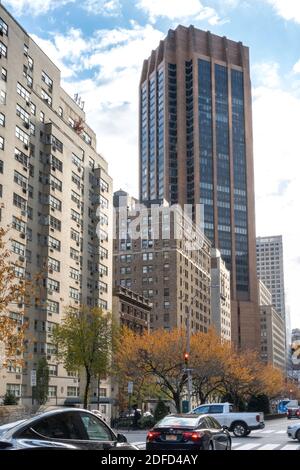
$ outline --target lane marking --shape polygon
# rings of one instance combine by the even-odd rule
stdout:
[[[262,446],[257,449],[258,450],[273,450],[281,445],[282,444],[266,444]]]
[[[237,450],[249,450],[254,449],[254,448],[259,446],[259,444],[257,443],[255,444],[245,444],[238,448]]]
[[[299,450],[299,446],[291,444],[287,444],[289,445],[286,445],[280,449],[278,450]]]

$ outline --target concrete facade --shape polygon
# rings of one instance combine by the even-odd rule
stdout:
[[[211,309],[212,325],[216,330],[223,341],[231,341],[231,313],[230,290],[230,273],[227,269],[225,263],[222,259],[220,253],[217,249],[212,249],[211,254]]]
[[[231,273],[231,337],[238,348],[259,350],[260,336],[260,322],[256,268],[255,245],[255,217],[251,85],[250,78],[249,49],[239,43],[194,28],[179,26],[174,30],[169,30],[168,35],[143,63],[140,84],[140,201],[150,201],[155,199],[166,200],[171,204],[190,204],[193,208],[193,219],[198,224],[197,205],[204,204],[204,229],[213,246],[219,249],[228,269]]]
[[[34,305],[12,304],[8,313],[18,324],[26,320],[29,324],[27,349],[25,353],[23,369],[11,367],[0,372],[0,397],[9,390],[21,398],[21,403],[32,403],[31,371],[35,369],[39,356],[46,355],[50,369],[49,404],[63,403],[65,399],[78,396],[80,383],[77,374],[68,373],[55,361],[54,346],[51,341],[51,332],[54,325],[60,322],[64,315],[64,308],[70,304],[77,308],[81,303],[91,306],[100,306],[105,310],[112,310],[112,181],[108,173],[107,161],[96,152],[96,135],[85,121],[85,114],[79,101],[75,101],[60,87],[61,75],[59,70],[7,11],[0,4],[0,24],[4,33],[0,38],[6,52],[1,55],[0,64],[2,71],[0,83],[2,100],[0,106],[2,121],[0,128],[0,139],[2,143],[0,151],[0,165],[1,202],[4,206],[1,211],[1,226],[10,226],[11,259],[19,276],[34,279],[35,274],[40,273],[42,279],[39,292],[39,301]],[[107,396],[110,396],[109,386],[106,382],[107,390]]]
[[[194,225],[191,220],[183,216],[179,209],[170,212],[169,206],[161,208],[157,219],[148,207],[140,215],[135,205],[133,213],[126,202],[122,219],[116,218],[116,228],[117,238],[114,242],[114,279],[115,287],[120,286],[126,287],[141,294],[150,300],[153,306],[150,318],[150,329],[163,328],[168,330],[178,327],[185,327],[187,323],[187,316],[190,315],[190,323],[191,331],[201,331],[206,332],[211,323],[210,302],[211,269],[210,258],[210,243],[206,238]],[[133,232],[138,227],[137,234]]]

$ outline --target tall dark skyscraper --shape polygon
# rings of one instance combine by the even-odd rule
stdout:
[[[140,201],[164,199],[171,204],[204,204],[204,229],[207,236],[220,251],[231,274],[232,316],[232,340],[241,348],[258,348],[260,331],[257,291],[256,264],[252,121],[251,90],[248,48],[239,43],[190,27],[178,26],[175,31],[169,30],[167,37],[143,64],[140,85]]]

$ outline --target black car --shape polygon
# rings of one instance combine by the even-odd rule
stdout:
[[[136,446],[129,444],[125,436],[121,434],[115,434],[113,430],[101,419],[91,412],[83,409],[69,408],[64,409],[57,409],[42,413],[31,418],[0,426],[0,450],[35,449],[82,449],[105,450],[139,450]]]
[[[167,416],[160,421],[148,432],[146,446],[146,450],[183,451],[216,450],[231,450],[231,438],[229,433],[226,428],[221,426],[216,419],[207,415],[196,416],[192,415],[174,414]]]

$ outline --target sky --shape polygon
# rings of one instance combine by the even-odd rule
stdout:
[[[97,134],[99,151],[109,163],[109,171],[114,181],[114,190],[123,189],[138,197],[138,85],[143,61],[166,35],[170,28],[174,29],[178,24],[191,25],[240,42],[250,48],[253,109],[254,152],[256,205],[256,231],[258,236],[283,235],[285,276],[286,304],[291,316],[292,328],[300,327],[299,289],[300,285],[300,11],[300,0],[80,0],[3,0],[2,2],[60,69],[62,74],[62,85],[72,96],[77,92],[85,102],[87,121]]]

